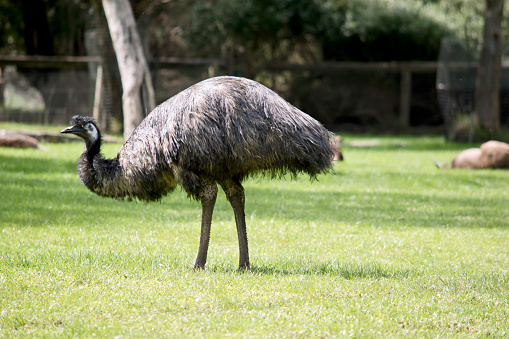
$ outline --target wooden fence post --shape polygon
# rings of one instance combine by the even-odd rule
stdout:
[[[4,112],[4,71],[3,66],[0,65],[0,113],[3,114]]]
[[[97,67],[96,77],[93,110],[93,116],[95,120],[99,123],[103,122],[102,121],[102,112],[101,108],[102,92],[102,86],[103,70],[102,65],[100,62]]]
[[[401,128],[406,129],[409,127],[410,113],[411,104],[412,86],[412,74],[409,68],[404,66],[401,69],[400,92],[400,100],[399,117],[399,121]]]

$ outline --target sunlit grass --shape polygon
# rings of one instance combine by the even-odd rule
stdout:
[[[233,213],[221,191],[218,196],[213,222],[207,269],[201,273],[191,270],[199,239],[200,205],[178,190],[158,203],[124,202],[98,197],[87,191],[77,179],[76,161],[83,148],[82,144],[46,144],[47,151],[0,148],[0,336],[11,337],[163,337],[319,337],[332,336],[385,337],[507,336],[509,331],[509,214],[508,171],[437,170],[432,161],[448,162],[465,145],[445,144],[440,137],[374,137],[345,135],[344,162],[335,165],[336,175],[320,176],[318,182],[307,179],[274,181],[254,177],[246,182],[246,214],[252,268],[246,272],[237,271],[238,247]],[[378,139],[376,146],[358,148],[349,146],[350,141]],[[107,144],[103,153],[113,157],[121,145]]]

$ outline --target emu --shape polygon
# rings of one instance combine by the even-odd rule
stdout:
[[[239,248],[239,269],[250,267],[245,216],[245,196],[242,180],[254,175],[266,175],[272,178],[279,178],[290,173],[294,179],[298,174],[306,173],[314,180],[319,173],[331,173],[334,155],[337,150],[332,135],[324,126],[283,99],[273,91],[254,81],[237,77],[225,76],[204,80],[175,95],[154,109],[139,125],[121,148],[116,158],[106,160],[101,154],[101,133],[94,119],[89,117],[73,116],[71,126],[60,132],[74,134],[84,139],[86,148],[78,161],[78,172],[81,182],[91,191],[101,196],[131,200],[157,201],[180,185],[190,197],[201,202],[202,208],[200,243],[194,267],[198,269],[205,268],[210,237],[211,223],[219,183],[233,209],[237,229]]]

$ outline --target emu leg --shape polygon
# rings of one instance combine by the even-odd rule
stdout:
[[[246,227],[245,216],[245,196],[243,187],[239,182],[232,181],[221,184],[221,186],[225,192],[226,196],[232,207],[234,212],[238,236],[239,246],[239,269],[249,268],[249,263],[248,244]]]
[[[195,263],[195,269],[204,269],[205,267],[210,237],[211,224],[213,211],[214,208],[218,190],[216,184],[210,184],[205,186],[200,195],[201,202],[202,206],[202,217],[201,228],[200,243],[197,257]]]

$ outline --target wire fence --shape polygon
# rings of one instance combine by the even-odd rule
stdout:
[[[437,79],[436,83],[438,104],[443,118],[445,135],[448,140],[455,140],[455,139],[472,141],[474,132],[473,128],[474,122],[474,109],[475,85],[477,73],[477,62],[472,58],[470,53],[463,48],[459,42],[453,39],[442,39],[441,46],[437,66]],[[509,126],[509,68],[503,67],[501,72],[500,87],[500,119],[501,125]]]
[[[366,131],[402,131],[414,127],[432,127],[450,132],[451,123],[460,114],[467,116],[473,111],[473,92],[475,80],[475,67],[469,67],[458,70],[453,67],[455,59],[447,62],[429,63],[333,63],[309,65],[293,65],[287,64],[267,65],[257,70],[255,79],[273,89],[295,105],[322,122],[331,130]],[[98,58],[12,58],[0,57],[0,121],[8,121],[43,124],[66,125],[75,114],[91,116],[93,111]],[[158,104],[193,84],[211,76],[223,74],[235,67],[226,67],[222,61],[209,59],[152,59],[150,65]],[[115,113],[114,101],[119,101],[103,86],[101,109],[105,120],[100,122],[107,131],[121,132],[121,114]],[[501,97],[501,123],[509,127],[509,86],[502,86]],[[509,79],[509,73],[505,67],[502,79]],[[232,75],[246,75],[237,69]]]
[[[18,122],[32,124],[55,125],[66,125],[74,115],[92,116],[94,108],[94,97],[97,84],[97,58],[62,58],[40,57],[30,58],[0,57],[0,121],[7,122]],[[202,63],[193,62],[185,67],[174,61],[174,65],[167,66],[170,61],[154,62],[152,73],[158,102],[162,102],[173,95],[210,75],[209,65]],[[101,85],[102,89],[100,107],[102,119],[101,124],[106,131],[120,132],[122,115],[114,112],[116,108],[121,107],[121,94],[115,98],[110,88]]]
[[[4,108],[0,112],[0,119],[4,121],[46,124],[66,124],[69,120],[69,115],[90,115],[90,110],[91,90],[92,90],[89,72],[85,70],[54,70],[26,69],[22,74],[17,74],[8,82],[4,86]],[[12,69],[6,72],[13,72]]]

